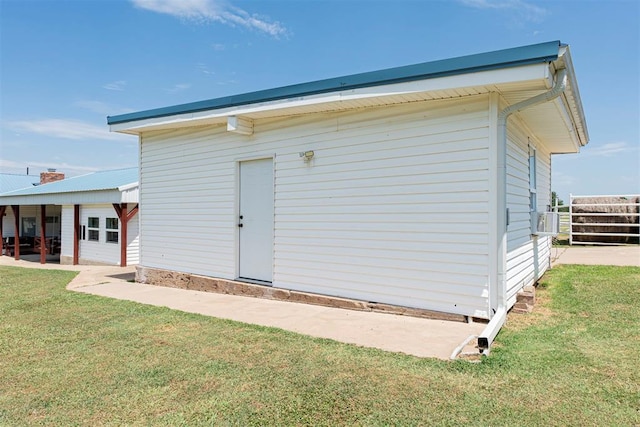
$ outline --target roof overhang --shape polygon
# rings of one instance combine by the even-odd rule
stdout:
[[[347,89],[326,90],[318,93],[299,91],[283,90],[292,95],[275,98],[259,97],[260,93],[241,95],[240,98],[254,101],[236,104],[214,100],[209,101],[212,108],[206,109],[206,102],[155,110],[109,118],[110,131],[139,135],[148,132],[199,126],[227,126],[227,130],[249,136],[253,133],[253,122],[262,119],[322,113],[329,113],[418,102],[467,97],[495,92],[499,93],[509,105],[547,91],[553,84],[553,77],[557,69],[567,68],[569,77],[569,84],[564,94],[556,100],[519,113],[531,130],[552,153],[576,152],[588,142],[586,125],[568,47],[555,42],[544,44],[544,53],[535,58],[507,62],[495,67],[469,67],[454,73],[441,71],[421,78],[392,80],[388,84],[352,85]],[[555,54],[549,54],[554,48]]]
[[[137,182],[135,186],[127,189],[113,189],[90,191],[66,192],[56,193],[30,194],[10,195],[10,193],[5,193],[5,195],[0,195],[0,205],[19,205],[23,206],[30,205],[69,205],[127,203],[138,203]]]

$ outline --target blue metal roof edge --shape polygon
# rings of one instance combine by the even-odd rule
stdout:
[[[107,117],[107,124],[111,125],[147,119],[205,111],[304,96],[405,82],[460,74],[519,66],[556,60],[561,42],[552,41],[543,43],[435,61],[321,80],[207,100]]]

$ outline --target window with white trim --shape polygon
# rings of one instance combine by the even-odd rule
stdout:
[[[106,218],[106,243],[118,243],[119,239],[119,235],[118,218]]]
[[[99,230],[100,224],[99,217],[88,217],[88,221],[87,225],[88,233],[87,239],[90,241],[99,241]]]

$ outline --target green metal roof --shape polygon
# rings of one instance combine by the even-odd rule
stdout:
[[[0,205],[3,197],[39,195],[49,194],[109,190],[117,189],[126,185],[138,183],[138,167],[130,168],[95,172],[62,180],[36,186],[35,187],[25,188],[0,194]]]
[[[107,117],[107,123],[111,125],[147,119],[212,110],[311,95],[420,80],[490,70],[555,61],[558,57],[560,41],[552,41],[538,44],[466,56],[351,75],[236,95],[179,105]]]

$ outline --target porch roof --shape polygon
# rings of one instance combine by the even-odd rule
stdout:
[[[0,205],[72,204],[93,203],[138,203],[138,167],[95,172],[62,180],[27,188],[20,189],[0,194]]]
[[[35,176],[16,174],[0,173],[0,194],[20,189],[29,188],[39,184],[39,177]]]

